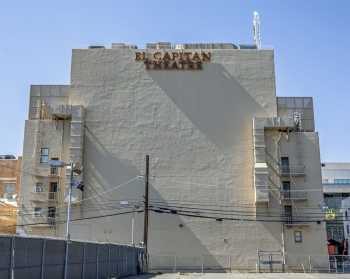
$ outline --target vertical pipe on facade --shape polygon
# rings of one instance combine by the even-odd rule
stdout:
[[[284,224],[282,219],[281,226],[281,242],[283,266],[282,267],[284,272],[285,267],[286,263],[285,250],[285,239]],[[280,157],[280,142],[282,137],[282,133],[280,132],[279,131],[277,142],[276,141],[277,147],[277,151],[278,161]],[[281,195],[280,198],[280,204],[282,205]],[[283,208],[281,208],[281,209],[283,213]]]

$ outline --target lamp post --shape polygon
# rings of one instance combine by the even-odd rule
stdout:
[[[73,164],[71,161],[70,166],[70,178],[68,194],[68,199],[67,214],[66,231],[66,240],[69,241],[70,239],[70,227],[71,209],[72,194],[73,178]]]
[[[68,203],[67,207],[66,228],[66,236],[65,234],[66,242],[65,256],[64,275],[64,279],[68,278],[67,277],[68,271],[68,253],[70,237],[70,226],[71,210],[72,192],[73,180],[74,166],[73,162],[67,163],[63,161],[59,160],[50,160],[49,163],[51,167],[60,167],[60,168],[68,166],[70,167],[70,178],[68,192]]]
[[[139,209],[139,206],[137,205],[133,205],[133,209],[131,221],[131,242],[134,247],[135,243],[135,238],[134,234],[135,230],[135,214],[137,209]],[[129,205],[129,201],[120,201],[120,205],[124,206],[128,206]]]
[[[70,226],[71,210],[72,192],[73,180],[73,176],[74,166],[73,162],[67,163],[63,162],[65,161],[57,160],[50,160],[49,163],[51,167],[60,167],[60,168],[68,166],[70,167],[70,180],[68,190],[68,198],[67,213],[66,220],[67,218],[66,227],[66,233],[65,237],[68,242],[70,239]]]

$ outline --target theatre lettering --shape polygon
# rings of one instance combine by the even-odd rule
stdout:
[[[211,58],[211,52],[157,52],[153,53],[139,52],[135,52],[135,61],[143,61],[145,65],[146,69],[153,70],[202,70],[202,62],[210,62]]]

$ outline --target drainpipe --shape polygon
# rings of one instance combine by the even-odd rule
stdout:
[[[282,264],[282,271],[284,272],[285,267],[286,263],[286,252],[284,236],[284,225],[282,221],[281,224],[281,241],[282,259],[283,263]],[[278,137],[276,141],[276,145],[277,157],[279,161],[280,155],[280,142],[282,138],[282,132],[279,132],[278,135]],[[279,199],[280,205],[282,204],[281,195],[280,196],[280,201]],[[281,210],[283,210],[282,207]]]
[[[282,264],[282,270],[284,273],[285,269],[286,262],[285,251],[285,234],[284,225],[282,221],[281,224],[281,241],[282,259],[283,263]],[[277,152],[278,158],[280,158],[280,142],[282,137],[282,133],[280,131],[276,142]],[[280,204],[282,204],[281,198],[280,200]],[[282,208],[281,210],[283,210]]]

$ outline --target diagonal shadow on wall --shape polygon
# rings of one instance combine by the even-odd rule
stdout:
[[[237,79],[230,74],[223,66],[219,64],[212,63],[204,65],[204,70],[187,72],[188,71],[149,71],[149,75],[179,108],[192,122],[196,127],[202,131],[211,141],[222,149],[226,149],[234,145],[237,138],[236,134],[251,128],[252,118],[258,114],[264,114],[264,109],[240,84]]]
[[[205,255],[206,262],[210,263],[212,267],[220,268],[221,266],[191,230],[185,226],[178,226],[185,223],[181,216],[155,213],[150,213],[149,241],[149,251],[153,258],[151,258],[153,265],[172,270],[174,263],[174,255],[180,255],[181,257],[177,259],[177,268],[181,271],[181,258],[183,263],[182,268],[187,269],[201,269],[201,255]],[[84,158],[85,162],[84,166],[86,183],[85,198],[107,190],[134,177],[142,175],[135,165],[129,160],[121,159],[103,144],[103,140],[97,137],[92,128],[86,130],[85,139],[85,151]],[[92,240],[107,241],[125,243],[130,243],[131,221],[131,214],[116,216],[80,222],[76,222],[72,227],[72,238],[80,238],[83,236]],[[144,186],[143,181],[138,180],[126,185],[98,198],[90,200],[84,204],[81,209],[81,213],[85,216],[97,215],[106,213],[106,208],[104,208],[105,201],[114,201],[117,206],[121,200],[138,201],[143,205]],[[138,213],[135,217],[135,235],[136,243],[142,240],[143,232],[143,213]],[[162,202],[165,207],[170,205],[150,182],[150,199]],[[189,243],[191,247],[191,256],[186,259]],[[85,233],[81,231],[82,226],[85,227]]]

